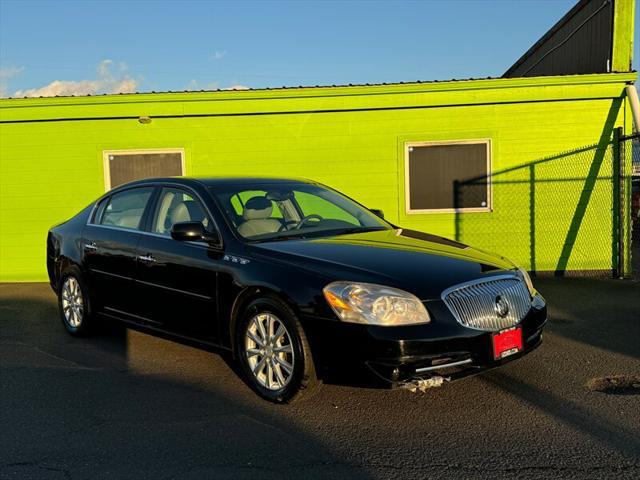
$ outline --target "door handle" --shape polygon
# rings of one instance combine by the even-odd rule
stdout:
[[[90,243],[84,245],[85,250],[89,250],[94,251],[98,250],[98,248],[94,241]]]
[[[152,262],[150,263],[156,262],[156,260],[152,255],[148,254],[149,255],[143,255],[136,257],[140,260],[146,262]]]

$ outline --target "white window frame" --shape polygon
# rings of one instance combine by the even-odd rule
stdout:
[[[185,152],[184,148],[162,148],[160,149],[130,149],[108,150],[103,150],[103,159],[104,179],[105,191],[111,190],[110,158],[108,158],[112,155],[124,154],[131,155],[154,154],[179,153],[181,157],[181,175],[185,175],[186,170],[185,163]]]
[[[483,139],[471,139],[457,140],[435,141],[413,141],[404,143],[404,152],[405,202],[405,213],[409,215],[420,214],[449,213],[478,212],[491,212],[493,209],[493,189],[491,177],[492,172],[491,168],[492,160],[492,142],[488,137]],[[465,144],[485,144],[486,148],[487,172],[487,207],[481,207],[451,208],[429,209],[410,209],[410,167],[409,156],[410,148],[414,147],[435,146],[460,145]]]

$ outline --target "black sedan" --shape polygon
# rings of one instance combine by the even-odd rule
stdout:
[[[361,365],[391,386],[422,389],[503,364],[529,352],[540,344],[542,328],[546,321],[546,305],[525,272],[506,259],[440,237],[396,227],[383,219],[382,212],[368,209],[332,189],[311,181],[264,178],[165,178],[132,182],[110,191],[68,221],[50,229],[47,242],[47,265],[51,285],[58,295],[62,324],[73,335],[87,335],[99,320],[116,320],[143,330],[226,350],[237,360],[247,382],[264,398],[285,403],[310,391],[331,372]]]

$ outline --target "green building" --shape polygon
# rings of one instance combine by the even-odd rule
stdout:
[[[45,242],[48,227],[65,220],[112,186],[141,177],[171,175],[263,175],[311,178],[338,189],[370,207],[384,210],[387,219],[402,227],[425,231],[503,254],[530,270],[565,272],[579,270],[628,273],[630,243],[628,212],[629,190],[622,175],[630,162],[618,147],[618,137],[632,132],[632,106],[625,89],[637,79],[631,67],[634,0],[582,0],[501,78],[352,86],[306,87],[236,91],[178,92],[0,100],[0,281],[46,281]]]

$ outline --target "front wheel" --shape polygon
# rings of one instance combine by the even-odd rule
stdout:
[[[295,314],[285,303],[274,297],[265,297],[253,301],[245,310],[236,329],[236,350],[244,376],[255,391],[264,398],[276,403],[287,403],[307,395],[318,386],[314,365],[309,344],[302,328]]]
[[[71,334],[77,336],[85,335],[89,333],[91,326],[91,320],[89,300],[86,288],[79,270],[73,268],[64,275],[60,284],[58,295],[58,301],[60,314],[62,322],[66,330]]]

